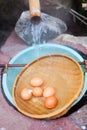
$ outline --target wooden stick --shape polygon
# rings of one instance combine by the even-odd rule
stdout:
[[[27,64],[0,64],[0,68],[8,66],[6,67],[23,67]],[[83,65],[87,66],[87,60],[82,61],[84,62],[77,62],[81,65]]]
[[[85,65],[85,61],[81,62],[77,62],[81,65]]]
[[[6,67],[23,67],[27,64],[0,64],[0,68],[8,66]]]

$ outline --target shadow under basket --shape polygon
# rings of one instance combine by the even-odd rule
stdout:
[[[16,78],[13,85],[12,94],[15,106],[20,112],[29,117],[39,119],[54,119],[62,116],[68,112],[72,106],[72,105],[78,98],[82,91],[84,84],[84,74],[80,65],[77,61],[70,57],[66,55],[58,54],[50,54],[52,55],[48,55],[42,56],[34,60],[26,65],[19,73],[16,77]],[[43,89],[50,86],[55,88],[56,92],[55,96],[57,97],[58,101],[58,102],[57,106],[51,109],[45,107],[44,103],[44,99],[45,100],[43,96],[42,97],[38,97],[32,96],[33,97],[29,100],[25,101],[21,98],[21,93],[22,89],[26,87],[31,89],[33,88],[30,83],[31,79],[35,77],[39,77],[42,78],[44,82],[42,86],[41,86]]]

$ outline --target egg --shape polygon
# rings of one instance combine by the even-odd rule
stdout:
[[[42,78],[36,77],[34,78],[32,78],[30,82],[30,84],[34,87],[38,87],[42,85],[44,81],[43,80]]]
[[[21,98],[24,100],[28,100],[32,98],[32,90],[28,88],[24,88],[23,90],[22,88],[21,94]]]
[[[53,87],[48,87],[44,89],[43,96],[46,97],[52,96],[56,94],[55,88]]]
[[[37,97],[39,97],[43,96],[43,89],[40,87],[34,87],[32,90],[33,95]]]
[[[45,98],[45,103],[44,103],[46,108],[50,108],[49,109],[56,107],[58,103],[58,99],[54,96],[49,97]]]

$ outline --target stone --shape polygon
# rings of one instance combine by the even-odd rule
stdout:
[[[70,115],[72,116],[70,116],[73,121],[83,129],[81,130],[87,130],[87,105],[84,105],[84,106],[72,114]]]
[[[42,30],[41,34],[37,34],[42,36],[39,37],[41,38],[40,39],[41,44],[44,40],[45,42],[49,41],[49,40],[54,38],[63,33],[67,30],[67,26],[66,26],[65,22],[64,22],[58,18],[56,18],[47,14],[43,13],[41,13],[42,22],[40,23],[42,23],[41,27],[42,25],[41,30]],[[30,21],[29,11],[24,11],[21,15],[18,21],[17,22],[15,27],[15,31],[20,38],[22,39],[29,45],[33,44],[33,37],[31,28],[32,24]],[[37,32],[38,30],[40,28],[37,28]]]
[[[64,41],[71,42],[76,44],[80,44],[87,48],[87,41],[86,43],[87,39],[87,36],[76,36],[68,34],[63,34],[61,35],[54,40],[62,39],[62,41]]]
[[[52,40],[48,41],[53,43],[57,43],[60,42],[58,43],[63,44],[71,47],[74,48],[79,51],[86,55],[87,55],[87,42],[86,42],[87,40],[87,36],[76,36],[68,34],[62,34]],[[87,56],[84,57],[87,59]]]

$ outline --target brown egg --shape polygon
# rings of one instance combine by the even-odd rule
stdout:
[[[47,97],[45,100],[45,107],[48,108],[52,108],[56,107],[58,103],[58,99],[54,96],[50,96],[52,97]]]
[[[44,89],[43,96],[46,97],[47,97],[55,95],[56,92],[54,87],[48,87]]]
[[[24,88],[23,90],[22,88],[21,94],[21,98],[24,100],[28,100],[32,98],[32,90],[28,88]]]
[[[43,80],[42,78],[36,77],[34,78],[32,78],[30,82],[30,84],[34,87],[38,87],[42,85],[44,81]]]
[[[41,97],[43,94],[43,89],[40,87],[34,87],[32,90],[33,95],[37,97]]]

